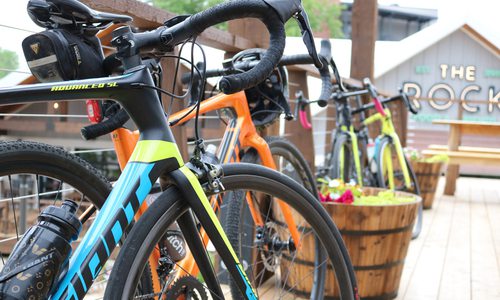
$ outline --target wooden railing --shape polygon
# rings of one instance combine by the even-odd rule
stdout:
[[[203,32],[198,39],[201,44],[226,51],[227,57],[244,49],[259,47],[268,47],[268,37],[262,33],[267,31],[261,22],[254,20],[246,19],[229,22],[228,31],[210,28]],[[175,16],[174,14],[135,0],[80,0],[92,8],[98,10],[130,15],[134,18],[132,25],[140,30],[150,30],[158,27],[165,21]],[[313,131],[303,129],[298,122],[285,122],[285,134],[303,153],[310,165],[314,167],[314,156],[315,152],[313,138]],[[296,90],[302,90],[305,96],[308,97],[307,75],[318,77],[318,71],[312,66],[294,66],[289,68],[289,81],[291,99],[290,104],[293,112],[296,101],[294,99]],[[193,132],[186,126],[177,126],[173,131],[184,155],[188,155],[187,140]],[[406,114],[396,113],[395,122],[404,142],[406,139]],[[202,133],[205,139],[221,138],[224,128],[217,128],[205,129]],[[328,122],[327,131],[331,131],[335,125],[334,119],[335,113],[334,108],[328,108],[327,118]],[[171,75],[174,72],[164,72],[162,86],[166,88],[171,87],[174,79]],[[112,29],[100,34],[101,40],[105,46],[109,45]],[[264,134],[279,134],[279,124],[275,124],[265,130]],[[164,70],[173,70],[175,66],[173,60],[166,60],[162,62]],[[184,104],[180,102],[174,102],[173,111],[179,110]],[[346,82],[353,86],[360,85],[358,81],[346,78]],[[9,130],[12,125],[2,128],[6,121],[2,121],[0,125],[0,130]],[[25,84],[35,82],[33,76],[22,82]],[[182,85],[177,81],[178,90],[173,92],[181,93]],[[11,111],[19,110],[22,106],[14,106]],[[73,131],[78,129],[74,126],[70,126]],[[169,104],[168,98],[164,103]],[[403,111],[396,108],[396,112]]]

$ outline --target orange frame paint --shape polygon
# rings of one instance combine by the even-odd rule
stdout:
[[[213,111],[224,109],[230,109],[234,112],[235,118],[228,123],[224,136],[218,149],[217,155],[222,163],[230,163],[239,161],[239,150],[247,148],[252,148],[256,150],[263,166],[276,170],[276,165],[269,147],[265,140],[259,135],[253,123],[248,105],[246,96],[244,92],[240,92],[231,95],[219,94],[203,101],[200,106],[200,115]],[[112,139],[121,170],[125,167],[132,153],[139,138],[139,131],[131,131],[126,129],[120,128],[111,133]],[[295,245],[300,248],[300,235],[292,215],[290,208],[286,203],[279,201],[280,207],[293,239],[299,244]],[[189,256],[180,263],[181,270],[186,270],[192,274],[198,272],[196,265],[193,258]],[[265,225],[260,215],[257,211],[250,198],[247,195],[247,201],[251,214],[256,225]],[[186,114],[190,109],[189,107],[170,116],[170,121],[174,122]],[[154,291],[160,291],[158,276],[156,273],[156,268],[150,268],[153,274]],[[196,113],[194,110],[176,124],[176,126],[182,124],[196,117]],[[150,260],[150,265],[155,265],[160,253],[154,253]],[[211,203],[216,211],[219,209],[217,200],[212,196]],[[136,221],[143,214],[147,207],[143,206],[135,217]],[[204,232],[201,233],[205,246],[208,242],[208,237]],[[177,277],[187,274],[179,270]],[[147,205],[145,201],[143,205]]]

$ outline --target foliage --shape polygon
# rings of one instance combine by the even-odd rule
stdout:
[[[331,37],[342,37],[341,23],[339,18],[341,11],[341,6],[333,1],[329,0],[309,0],[303,1],[304,9],[308,12],[309,18],[313,31],[317,32],[321,32],[328,28]],[[224,1],[222,0],[146,0],[145,2],[151,3],[155,6],[177,14],[192,14]],[[290,20],[286,26],[288,36],[300,36],[300,30],[297,24],[294,20]]]
[[[338,179],[331,180],[328,178],[319,178],[318,181],[320,187],[319,194],[321,202],[330,202],[363,206],[404,204],[405,203],[411,203],[415,201],[415,196],[397,196],[393,191],[387,190],[378,192],[376,195],[366,195],[362,188],[357,185],[345,183]]]
[[[421,152],[415,149],[406,149],[408,148],[404,149],[406,155],[411,161],[429,163],[442,163],[446,164],[449,162],[449,158],[447,154],[437,154],[431,157],[426,158],[424,157],[423,156]]]
[[[222,2],[222,0],[150,0],[146,2],[152,3],[155,6],[173,13],[180,14],[193,14],[203,10],[218,3]]]
[[[330,33],[330,37],[342,37],[342,24],[340,20],[340,16],[342,9],[342,7],[334,1],[328,0],[309,0],[302,2],[305,10],[308,13],[309,21],[314,32],[322,32],[328,29]],[[286,25],[287,33],[288,36],[300,36],[300,30],[297,24],[294,20],[290,20]]]
[[[18,61],[18,57],[16,53],[12,51],[6,50],[0,48],[0,68],[2,69],[6,69],[13,70],[17,69],[19,65]],[[1,71],[0,69],[0,78],[2,78],[6,76],[9,72],[7,71]]]

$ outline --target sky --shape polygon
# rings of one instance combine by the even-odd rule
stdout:
[[[438,18],[444,22],[456,22],[456,20],[466,20],[495,44],[500,47],[500,32],[498,24],[498,13],[500,10],[500,0],[379,0],[379,4],[389,5],[394,4],[407,7],[414,7],[438,9]],[[28,16],[26,12],[27,0],[0,0],[0,48],[7,49],[17,52],[19,56],[20,70],[28,72],[28,68],[24,60],[24,56],[22,52],[21,43],[24,38],[32,32],[42,31],[42,29],[34,24]],[[12,85],[27,75],[24,74],[14,74],[7,80],[2,80],[1,86]],[[24,30],[18,30],[2,27],[3,26],[8,26],[20,28]]]

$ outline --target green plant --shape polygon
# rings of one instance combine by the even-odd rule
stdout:
[[[410,149],[406,148],[408,149],[404,149],[406,155],[410,160],[411,161],[415,162],[434,163],[443,163],[445,164],[449,162],[449,156],[446,154],[438,154],[431,157],[427,157],[427,158],[423,157],[423,156],[419,150],[414,149]]]
[[[343,37],[342,28],[342,24],[340,20],[340,17],[343,7],[334,1],[328,0],[310,0],[306,1],[302,1],[303,5],[309,16],[310,23],[313,31],[318,32],[322,32],[328,29],[330,37]],[[300,36],[300,30],[296,22],[290,20],[286,25],[287,36]]]
[[[382,205],[393,205],[397,204],[410,203],[415,201],[415,197],[411,196],[398,196],[392,191],[381,191],[376,195],[360,196],[355,198],[353,205],[366,206],[375,205],[373,206]]]
[[[4,70],[0,70],[0,78],[2,78],[6,76],[6,75],[10,72],[5,70],[13,70],[17,69],[19,65],[18,61],[18,57],[16,53],[12,51],[3,49],[0,48],[0,69],[6,69]]]

